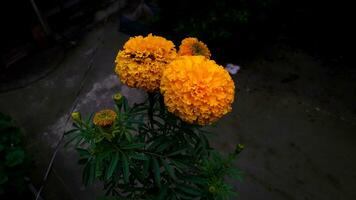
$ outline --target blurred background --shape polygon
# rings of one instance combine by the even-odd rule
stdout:
[[[240,67],[238,74],[231,74],[238,88],[233,112],[211,129],[218,134],[211,140],[218,149],[228,152],[238,143],[244,143],[246,148],[236,163],[245,173],[245,181],[234,183],[239,194],[238,199],[271,199],[275,200],[312,199],[356,199],[354,188],[356,184],[356,162],[353,156],[355,152],[356,112],[356,69],[352,59],[354,52],[354,14],[352,6],[343,1],[271,0],[179,0],[175,1],[153,0],[14,0],[2,2],[0,16],[1,25],[0,90],[0,155],[0,199],[34,199],[38,193],[39,199],[93,199],[100,194],[100,184],[85,189],[81,183],[81,168],[76,162],[78,157],[72,148],[63,147],[62,133],[72,127],[68,115],[74,109],[88,114],[104,107],[112,107],[111,96],[114,92],[121,91],[133,102],[143,100],[143,92],[121,85],[113,71],[115,56],[130,36],[152,34],[162,36],[173,41],[178,48],[181,40],[187,37],[196,37],[208,46],[215,61],[223,67],[230,63]]]

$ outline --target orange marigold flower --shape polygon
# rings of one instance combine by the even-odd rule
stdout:
[[[204,56],[209,59],[211,55],[210,51],[207,46],[196,38],[188,37],[190,38],[185,38],[184,41],[183,39],[179,48],[178,54],[182,56],[186,55],[190,56],[195,55],[200,55]]]
[[[201,125],[205,125],[213,123],[227,113],[231,111],[231,105],[234,99],[234,93],[235,85],[230,75],[223,67],[218,65],[214,61],[209,60],[202,56],[182,56],[169,64],[163,74],[160,88],[163,95],[165,104],[169,112],[173,113],[178,116],[183,120],[190,123],[196,123]]]
[[[130,38],[125,44],[122,51],[119,51],[115,62],[116,64],[115,71],[119,76],[122,82],[130,87],[140,88],[151,92],[159,89],[160,81],[163,71],[168,63],[169,64],[172,60],[176,58],[177,53],[173,42],[169,41],[162,37],[156,36],[150,34],[145,37],[139,36]]]
[[[112,126],[117,116],[116,112],[110,109],[105,109],[100,111],[96,113],[95,114],[93,120],[94,125],[102,127],[107,127]]]

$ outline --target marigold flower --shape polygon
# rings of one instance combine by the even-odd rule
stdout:
[[[95,114],[93,120],[94,125],[102,127],[107,127],[112,126],[117,116],[116,112],[110,109],[105,109],[100,111],[96,113]]]
[[[175,58],[177,54],[173,42],[169,41],[162,37],[156,36],[150,34],[145,37],[139,36],[130,38],[125,44],[122,51],[119,51],[115,61],[116,64],[115,71],[119,76],[122,82],[130,87],[140,88],[150,92],[154,91],[159,89],[160,81],[164,68]]]
[[[163,95],[165,104],[169,112],[171,112],[178,116],[183,120],[190,123],[196,123],[202,125],[211,124],[227,113],[231,111],[231,105],[234,99],[234,83],[228,72],[223,67],[218,65],[214,61],[209,60],[202,56],[183,56],[169,64],[163,74],[160,88]]]
[[[190,38],[185,38],[184,41],[183,39],[179,48],[178,54],[182,56],[186,55],[190,56],[195,55],[200,55],[204,56],[209,59],[211,55],[210,51],[207,46],[196,38],[188,37]]]

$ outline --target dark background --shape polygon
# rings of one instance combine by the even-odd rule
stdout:
[[[217,59],[234,58],[238,55],[242,59],[248,59],[254,56],[259,51],[269,45],[276,43],[284,43],[308,51],[313,55],[322,57],[333,62],[351,63],[352,43],[353,38],[352,31],[354,14],[352,10],[352,6],[341,1],[297,0],[284,1],[280,0],[227,0],[223,1],[205,0],[189,0],[171,1],[157,0],[145,2],[155,11],[152,19],[143,22],[144,27],[136,27],[134,31],[129,27],[127,33],[132,34],[144,34],[150,32],[163,35],[178,42],[182,39],[182,35],[197,37],[209,45],[215,53]],[[48,34],[41,25],[30,1],[18,0],[5,2],[1,7],[1,19],[2,31],[0,53],[1,51],[1,68],[12,65],[22,59],[66,39],[77,36],[85,26],[92,22],[94,13],[114,1],[106,0],[97,1],[91,0],[55,0],[47,1],[41,0],[35,1],[44,19],[52,31]],[[140,1],[132,1],[126,7],[131,10]],[[224,53],[220,52],[224,49]]]

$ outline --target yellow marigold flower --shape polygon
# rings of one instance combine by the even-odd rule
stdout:
[[[112,126],[117,116],[116,112],[112,110],[108,109],[105,109],[95,113],[93,120],[93,123],[97,126],[103,127],[107,127]]]
[[[173,42],[169,41],[162,37],[156,36],[150,34],[145,37],[139,36],[130,38],[125,44],[122,51],[119,51],[115,62],[116,64],[115,71],[119,76],[122,82],[130,87],[140,88],[151,92],[159,89],[160,81],[163,71],[167,65],[176,57],[176,51]]]
[[[169,64],[162,77],[160,89],[164,97],[164,101],[168,111],[173,113],[178,116],[183,120],[190,123],[196,123],[202,125],[211,124],[227,113],[231,111],[231,105],[234,99],[234,83],[228,72],[221,66],[217,65],[214,61],[209,60],[202,56],[183,56]]]
[[[190,38],[185,38],[184,41],[183,39],[179,48],[178,54],[182,56],[186,55],[190,56],[195,55],[200,55],[204,56],[209,59],[211,55],[210,51],[207,46],[196,38],[188,37]]]

